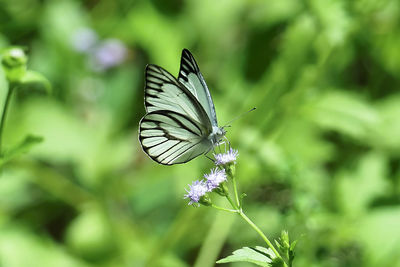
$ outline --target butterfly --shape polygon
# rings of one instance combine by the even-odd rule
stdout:
[[[180,69],[178,79],[162,68],[156,65],[150,64],[146,66],[145,75],[145,105],[146,113],[139,123],[139,140],[144,151],[150,158],[159,163],[165,165],[169,165],[185,163],[202,154],[205,154],[218,145],[221,139],[225,136],[226,132],[223,127],[218,126],[214,104],[208,88],[197,64],[192,54],[187,49],[183,49],[181,59]]]

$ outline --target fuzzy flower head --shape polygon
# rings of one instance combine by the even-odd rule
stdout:
[[[93,30],[89,28],[79,28],[74,32],[72,37],[71,40],[71,44],[75,51],[82,53],[86,53],[90,52],[90,50],[94,48],[98,40],[98,36],[96,32]]]
[[[236,160],[238,156],[238,150],[237,150],[230,148],[230,150],[224,153],[216,154],[214,154],[215,159],[215,163],[217,166],[222,165],[233,164],[231,163],[236,164]]]
[[[220,170],[217,168],[215,168],[211,170],[210,174],[205,174],[204,177],[207,180],[206,183],[208,190],[209,191],[211,191],[216,188],[223,182],[227,180],[225,170]]]
[[[94,69],[100,71],[106,70],[110,68],[121,64],[127,58],[128,50],[123,42],[117,39],[106,39],[99,44],[94,50],[92,61]]]
[[[207,193],[208,189],[205,181],[201,180],[201,181],[196,180],[190,185],[189,186],[189,190],[186,189],[187,194],[183,195],[186,200],[187,198],[191,200],[190,201],[188,204],[189,205],[199,205],[199,202],[203,196]]]

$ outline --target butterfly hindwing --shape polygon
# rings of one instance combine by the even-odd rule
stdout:
[[[213,126],[218,126],[215,109],[209,90],[202,75],[198,66],[192,54],[186,48],[182,52],[181,62],[179,74],[178,81],[184,85],[185,85],[196,98],[200,103],[206,112]]]
[[[173,111],[161,110],[159,111],[154,111],[146,114],[140,123],[140,133],[139,138],[145,152],[154,160],[164,165],[168,165],[186,162],[209,150],[210,145],[209,141],[204,138],[205,134],[205,129],[195,121],[185,115]]]

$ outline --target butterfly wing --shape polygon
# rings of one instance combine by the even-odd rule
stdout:
[[[147,113],[140,122],[140,134],[139,139],[146,154],[159,163],[166,165],[184,163],[208,151],[212,145],[209,140],[205,137],[207,134],[201,125],[186,115],[178,113],[174,111],[161,110]]]
[[[148,65],[146,69],[145,104],[147,113],[140,122],[139,139],[144,151],[154,160],[162,164],[169,165],[186,162],[208,151],[212,146],[212,142],[207,138],[212,131],[212,126],[209,118],[206,112],[195,96],[183,85],[179,82],[168,72],[159,66],[153,65]]]
[[[215,109],[211,95],[203,77],[197,64],[192,54],[185,48],[182,52],[181,62],[179,74],[178,81],[184,85],[185,85],[196,98],[200,103],[203,108],[206,112],[213,126],[218,127],[217,119]]]
[[[149,64],[146,68],[145,102],[146,111],[149,112],[160,110],[169,110],[186,115],[190,118],[210,129],[212,128],[210,121],[203,107],[190,91],[173,77],[169,72],[158,66]]]

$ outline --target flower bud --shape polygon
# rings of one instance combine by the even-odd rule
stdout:
[[[23,49],[16,47],[12,47],[12,48],[5,50],[2,55],[2,59],[1,62],[5,72],[6,76],[7,79],[9,83],[17,83],[21,81],[21,80],[24,76],[26,72],[26,64],[28,59]]]
[[[210,197],[209,198],[208,194],[204,194],[206,195],[201,196],[199,201],[198,203],[205,206],[211,206],[212,204]]]
[[[228,189],[227,184],[226,182],[221,182],[223,183],[220,183],[218,187],[214,189],[214,193],[215,192],[220,195],[224,197],[229,195],[229,193]]]

